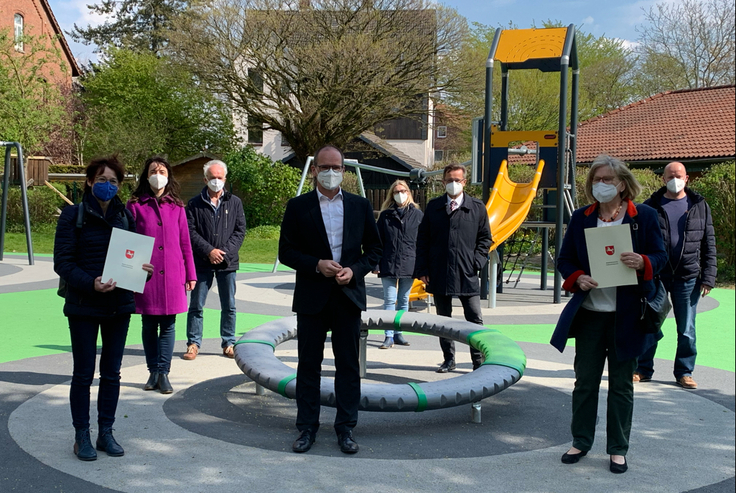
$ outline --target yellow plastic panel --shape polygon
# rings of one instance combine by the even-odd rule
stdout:
[[[544,168],[544,160],[540,160],[535,175],[530,183],[518,183],[511,181],[508,177],[508,168],[507,161],[503,160],[486,208],[493,242],[489,250],[493,250],[506,240],[519,228],[526,218],[536,195],[537,188]]]
[[[495,55],[495,60],[505,63],[520,63],[532,59],[540,59],[561,58],[567,32],[566,28],[539,28],[501,31],[499,42]]]
[[[423,300],[427,298],[429,294],[426,291],[426,287],[424,283],[418,279],[414,279],[413,284],[410,291],[409,300],[410,302],[419,300]]]
[[[558,131],[500,131],[496,130],[496,126],[492,126],[491,133],[491,147],[508,147],[510,142],[529,142],[527,141],[537,142],[540,147],[558,147]]]

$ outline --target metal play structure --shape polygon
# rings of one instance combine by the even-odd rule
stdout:
[[[27,195],[27,187],[25,173],[22,146],[16,142],[8,142],[0,141],[0,147],[5,147],[4,175],[2,193],[2,202],[0,220],[0,260],[3,260],[4,243],[7,217],[7,210],[11,169],[11,154],[13,147],[16,150],[18,166],[17,167],[21,190],[21,196],[27,245],[29,265],[34,265],[34,260],[31,236],[29,209]]]
[[[579,72],[574,24],[564,28],[506,30],[496,29],[486,64],[485,113],[482,121],[483,135],[481,142],[483,159],[474,163],[474,169],[483,179],[483,195],[491,221],[491,231],[494,238],[493,250],[511,234],[503,238],[508,231],[522,226],[548,228],[555,228],[555,251],[560,252],[563,236],[563,226],[573,212],[575,200],[575,160]],[[559,72],[560,77],[558,129],[549,131],[534,131],[512,130],[508,129],[510,75],[512,71],[535,69],[544,72]],[[512,183],[505,174],[510,152],[509,145],[532,141],[536,143],[537,172],[534,179],[538,185]],[[492,118],[493,104],[493,68],[496,61],[500,63],[501,77],[500,120],[495,123]],[[525,220],[538,187],[543,193],[543,216],[541,221],[529,222]],[[554,285],[554,303],[560,303],[562,281],[559,272],[555,272]],[[567,131],[568,91],[568,72],[571,68],[572,74],[570,105],[570,132]],[[495,282],[497,255],[491,255],[491,286],[497,286]],[[542,289],[546,289],[547,257],[542,255]],[[548,251],[547,234],[543,238],[542,252]],[[491,306],[495,306],[495,290],[491,290]],[[490,187],[492,178],[496,181],[492,191]],[[496,239],[497,232],[502,234]]]

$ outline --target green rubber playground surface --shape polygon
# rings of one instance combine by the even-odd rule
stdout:
[[[66,319],[62,314],[63,300],[57,296],[55,289],[0,294],[0,336],[4,342],[0,358],[0,363],[71,351]],[[721,304],[717,309],[701,313],[697,316],[698,354],[697,364],[734,372],[736,348],[734,336],[735,304],[734,290],[715,289],[709,294]],[[516,342],[548,344],[555,324],[535,324],[531,325],[496,325],[488,327],[497,330]],[[673,360],[676,343],[675,319],[667,319],[664,328],[665,337],[660,343],[657,358]],[[237,337],[257,326],[278,317],[238,312],[236,330]],[[219,311],[205,308],[204,325],[204,338],[219,338]],[[140,333],[140,316],[133,315],[127,341],[129,345],[141,344]],[[186,313],[177,317],[177,341],[186,341]],[[273,266],[261,265],[258,271],[269,272]]]

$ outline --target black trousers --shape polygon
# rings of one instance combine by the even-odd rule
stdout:
[[[296,391],[297,413],[296,425],[299,431],[309,430],[315,434],[319,427],[321,369],[327,332],[331,330],[331,340],[336,369],[335,378],[336,416],[334,426],[336,433],[340,434],[353,429],[357,423],[360,392],[359,341],[361,321],[361,310],[335,285],[324,309],[316,315],[297,313],[298,359]]]
[[[483,326],[483,322],[480,304],[480,295],[473,296],[458,296],[462,304],[466,321]],[[452,300],[453,296],[433,294],[437,315],[451,317],[452,315]],[[440,345],[443,352],[444,361],[454,361],[455,357],[455,352],[454,341],[446,338],[440,338]],[[470,347],[470,354],[474,367],[479,366],[483,361],[483,354],[478,350]]]
[[[113,426],[120,390],[120,371],[130,319],[130,314],[125,314],[113,318],[69,316],[68,321],[70,331],[73,360],[73,371],[70,389],[70,405],[74,429],[84,429],[90,427],[90,390],[95,373],[98,333],[101,333],[102,345],[99,368],[100,374],[97,408],[98,414],[98,425],[102,428],[109,428]]]

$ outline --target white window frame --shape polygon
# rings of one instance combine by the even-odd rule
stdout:
[[[442,139],[446,138],[447,136],[447,126],[441,125],[443,126],[437,126],[436,133],[437,138]]]
[[[24,18],[22,14],[16,13],[14,16],[14,32],[15,50],[20,52],[24,52],[24,45],[22,39],[24,31]]]

